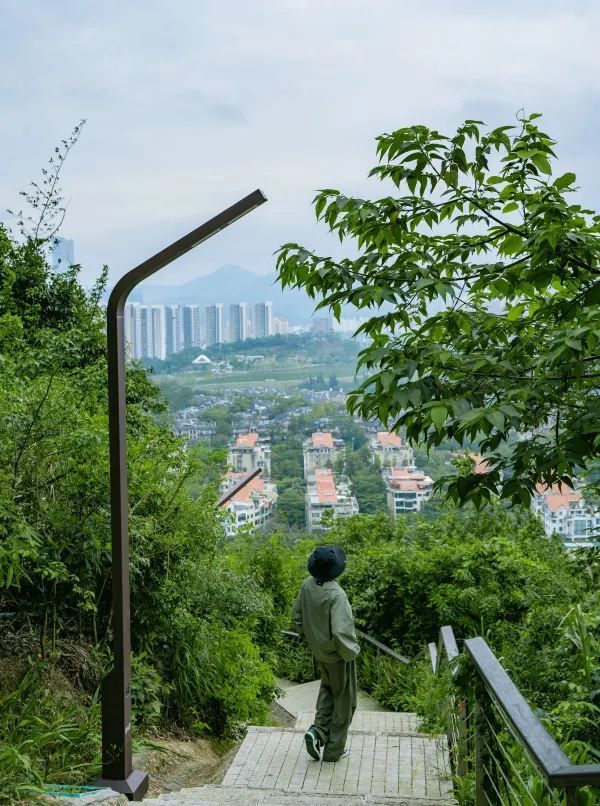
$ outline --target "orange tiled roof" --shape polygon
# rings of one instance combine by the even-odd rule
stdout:
[[[536,486],[536,492],[545,498],[549,509],[553,512],[555,512],[562,508],[570,509],[575,504],[581,501],[582,495],[566,485],[563,484],[562,487],[556,484],[549,488],[541,483]]]
[[[389,469],[386,473],[393,489],[406,492],[416,492],[433,484],[432,480],[423,472],[416,470],[411,470],[404,468],[395,467]]]
[[[469,456],[475,463],[475,467],[474,470],[475,474],[485,474],[491,472],[491,468],[489,466],[489,460],[485,459],[481,454],[477,453],[470,453]]]
[[[312,444],[314,448],[324,447],[329,448],[334,448],[332,432],[316,432],[312,434]]]
[[[412,470],[402,467],[391,467],[386,472],[394,479],[405,479],[416,480],[423,481],[427,476],[422,471],[416,470]]]
[[[257,476],[251,480],[230,499],[231,501],[244,502],[249,501],[254,492],[264,492],[264,482],[260,476]],[[238,483],[249,474],[243,472],[241,473],[231,471],[227,473],[227,478],[231,483],[230,487]]]
[[[382,448],[389,447],[403,447],[404,443],[402,439],[396,433],[390,432],[377,432],[377,439],[380,444]]]
[[[257,443],[259,438],[259,434],[254,432],[250,432],[252,433],[238,435],[236,442],[236,445],[240,447],[255,447]]]
[[[337,495],[333,473],[330,469],[320,469],[315,471],[315,485],[318,499],[320,504],[335,504],[337,501]]]

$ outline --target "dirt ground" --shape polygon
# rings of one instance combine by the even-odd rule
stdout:
[[[150,775],[150,785],[147,797],[155,797],[161,794],[178,791],[185,788],[197,787],[206,784],[220,784],[243,739],[233,742],[219,743],[206,739],[186,741],[169,738],[157,738],[155,743],[163,749],[145,749],[135,759],[135,768],[146,770]],[[288,727],[294,725],[295,719],[274,702],[270,710],[267,725]]]

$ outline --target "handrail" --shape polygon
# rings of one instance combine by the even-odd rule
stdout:
[[[373,646],[379,651],[406,665],[410,665],[410,660],[404,656],[398,653],[360,630],[357,630],[357,635]]]
[[[465,641],[465,647],[495,702],[505,716],[519,741],[525,746],[536,765],[551,786],[560,787],[568,787],[589,785],[600,786],[600,764],[573,765],[560,747],[543,726],[483,638],[476,637]]]
[[[216,504],[217,509],[223,506],[251,481],[261,473],[263,469],[259,468],[252,472],[238,483],[228,490]]]
[[[401,655],[372,637],[357,629],[357,635],[375,647],[381,652],[404,664],[409,665],[411,660]],[[300,636],[297,632],[293,631],[282,630],[281,632],[288,637],[300,638]]]

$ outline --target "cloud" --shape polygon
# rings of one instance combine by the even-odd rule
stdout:
[[[595,149],[599,116],[593,111],[600,58],[596,44],[600,27],[600,7],[592,2],[567,3],[556,0],[486,4],[475,0],[403,2],[399,0],[245,0],[93,2],[86,0],[31,0],[27,4],[9,0],[0,37],[0,103],[11,113],[0,120],[0,149],[5,159],[0,184],[0,206],[12,206],[21,187],[41,169],[52,147],[82,116],[89,119],[80,143],[64,169],[63,185],[71,202],[63,233],[75,239],[76,254],[90,278],[105,261],[116,275],[255,187],[263,187],[271,202],[173,269],[170,276],[188,278],[228,261],[266,272],[273,267],[272,251],[285,240],[300,240],[325,251],[339,249],[315,223],[310,204],[315,188],[334,185],[362,195],[380,190],[365,178],[374,160],[374,138],[378,133],[420,121],[450,131],[465,117],[481,117],[493,125],[513,119],[518,108],[546,112],[545,127],[560,140],[559,154],[578,174],[586,202],[600,207]]]

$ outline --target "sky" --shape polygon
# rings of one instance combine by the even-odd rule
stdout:
[[[598,154],[600,119],[600,3],[590,0],[506,0],[502,3],[477,0],[210,0],[1,0],[0,55],[0,220],[11,223],[3,211],[19,205],[19,191],[39,175],[54,146],[83,118],[87,120],[79,142],[63,168],[61,183],[69,206],[61,235],[73,239],[84,282],[91,283],[106,263],[112,280],[258,186],[270,201],[155,277],[158,283],[181,283],[231,262],[258,273],[272,272],[276,247],[291,240],[326,254],[340,254],[340,247],[316,220],[310,203],[317,189],[330,186],[365,197],[389,192],[365,176],[375,163],[375,136],[419,122],[450,134],[466,118],[479,118],[492,126],[514,122],[519,109],[544,113],[543,128],[558,140],[559,170],[577,173],[582,202],[600,209],[600,165]]]

